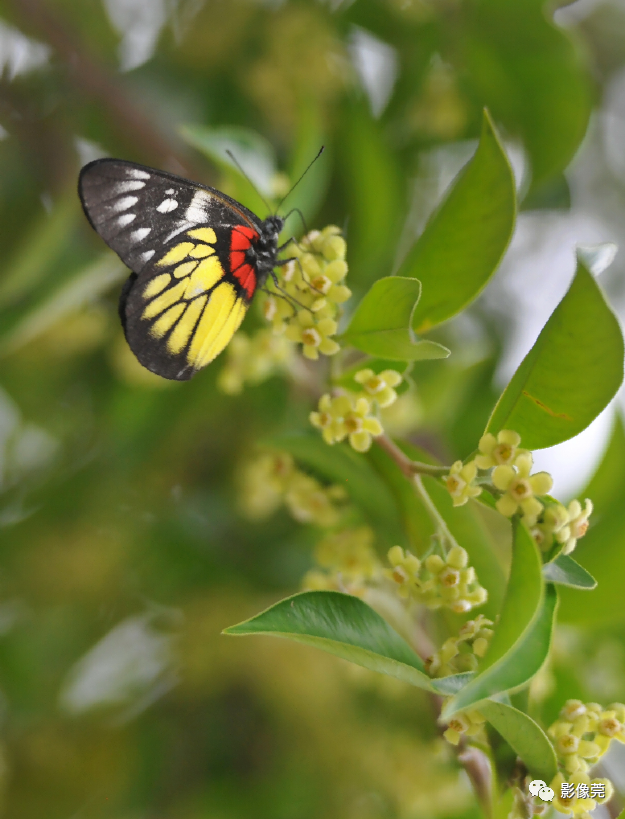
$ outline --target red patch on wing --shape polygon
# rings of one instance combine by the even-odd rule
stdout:
[[[251,246],[252,242],[258,239],[258,233],[252,228],[245,226],[238,226],[232,230],[231,237],[230,264],[232,273],[246,292],[249,299],[251,299],[256,289],[256,275],[252,266],[245,263],[245,251]]]
[[[256,277],[254,269],[249,264],[242,265],[236,272],[235,275],[240,282],[242,287],[246,290],[248,298],[251,299],[254,293],[256,286]]]

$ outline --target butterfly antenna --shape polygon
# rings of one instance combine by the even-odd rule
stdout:
[[[297,186],[299,184],[310,168],[317,160],[321,155],[326,147],[322,145],[318,153],[309,164],[299,178],[280,202],[276,210],[279,210],[284,202]]]
[[[268,211],[271,211],[271,208],[265,198],[246,172],[241,165],[232,152],[228,149],[224,152],[226,153],[241,173],[246,179],[255,191],[266,206]]]

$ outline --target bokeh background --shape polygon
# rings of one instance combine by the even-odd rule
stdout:
[[[499,273],[472,311],[442,328],[440,337],[454,352],[448,362],[423,362],[415,370],[416,385],[393,428],[448,461],[471,452],[498,394],[564,292],[574,269],[574,243],[620,242],[625,226],[625,3],[621,0],[578,0],[570,5],[522,0],[0,0],[0,572],[0,812],[11,819],[404,819],[479,816],[466,779],[438,736],[429,703],[422,694],[302,647],[267,638],[232,639],[219,632],[299,588],[317,533],[280,512],[263,521],[246,518],[238,487],[244,462],[272,435],[305,428],[313,398],[283,378],[272,378],[233,398],[216,389],[221,358],[189,383],[171,384],[143,372],[125,347],[115,305],[126,271],[88,226],[75,193],[79,167],[97,156],[117,156],[166,169],[232,192],[264,216],[263,205],[226,164],[223,150],[232,146],[261,191],[270,197],[296,178],[323,143],[327,148],[292,198],[315,228],[334,222],[345,230],[354,302],[376,278],[393,272],[456,172],[474,151],[484,105],[490,108],[511,157],[522,202],[517,232]],[[567,695],[607,701],[625,697],[622,616],[597,615],[586,632],[578,604],[569,600],[553,663],[541,680],[546,716],[553,716]],[[540,454],[539,466],[553,471],[561,500],[581,490],[604,451],[614,417],[614,406],[576,441]],[[619,312],[625,308],[624,258],[619,253],[601,281]],[[613,476],[602,497],[621,502]],[[262,324],[252,309],[246,328]]]

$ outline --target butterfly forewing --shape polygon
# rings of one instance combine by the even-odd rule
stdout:
[[[80,197],[91,224],[107,243],[133,271],[120,299],[120,314],[129,345],[141,363],[150,370],[166,378],[181,380],[187,379],[221,352],[241,323],[258,284],[258,271],[247,254],[263,232],[263,222],[241,205],[220,192],[169,174],[129,162],[104,159],[83,167],[79,182]]]

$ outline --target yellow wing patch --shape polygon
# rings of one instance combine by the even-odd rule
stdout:
[[[213,254],[214,252],[213,248],[208,245],[204,244],[198,244],[193,248],[189,254],[193,258],[202,258]]]
[[[182,303],[178,303],[171,307],[165,312],[155,321],[150,329],[150,332],[154,337],[159,338],[163,337],[167,331],[171,328],[183,312],[185,305]]]
[[[158,266],[163,266],[177,263],[186,258],[194,247],[194,244],[190,242],[181,242],[173,247],[166,253],[164,257],[157,262]]]
[[[199,295],[211,289],[223,277],[223,269],[216,256],[211,256],[199,263],[193,274],[189,277],[185,294],[185,298],[189,299]]]
[[[210,299],[204,310],[196,329],[189,349],[188,356],[189,363],[196,368],[203,367],[211,361],[222,351],[238,328],[246,312],[246,306],[242,299],[238,298],[234,286],[227,282],[222,282],[211,294]]]
[[[146,299],[150,299],[157,295],[171,282],[171,276],[166,273],[157,276],[148,283],[144,290],[144,296]]]
[[[186,282],[182,281],[168,289],[148,303],[143,312],[142,317],[146,319],[153,318],[178,301],[182,296],[186,286]]]
[[[187,345],[190,339],[199,317],[207,301],[208,296],[202,296],[189,304],[185,312],[172,332],[167,342],[167,348],[173,354],[179,354]]]
[[[209,227],[203,227],[201,228],[195,229],[188,231],[187,235],[192,238],[196,239],[209,244],[215,244],[217,240],[215,230]]]
[[[194,269],[198,263],[197,261],[191,261],[180,264],[174,269],[173,273],[176,278],[181,278],[190,274]]]

